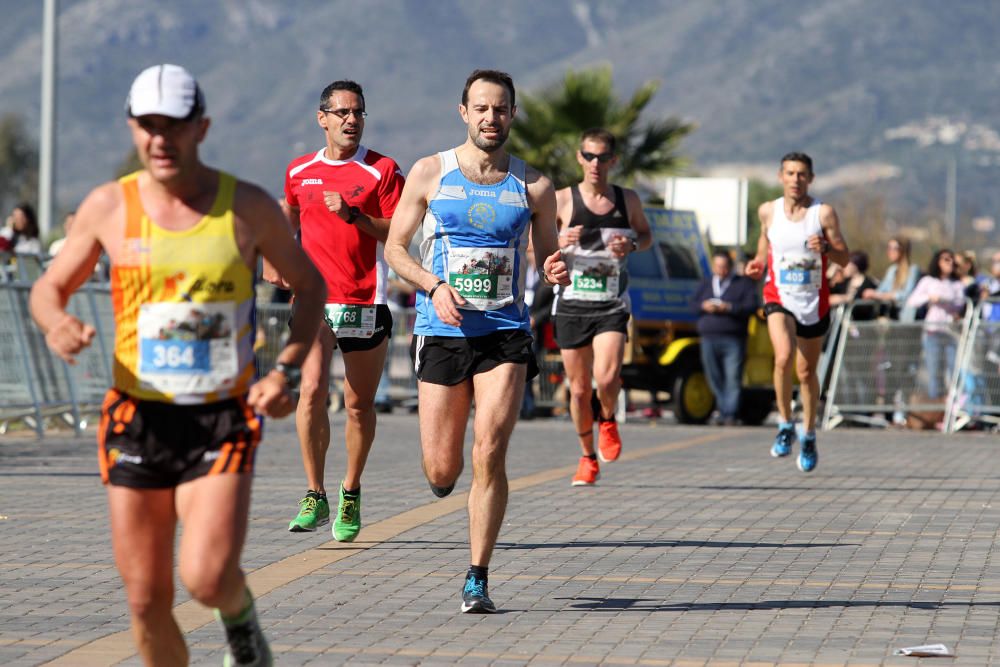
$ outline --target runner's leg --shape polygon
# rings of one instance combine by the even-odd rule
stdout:
[[[173,579],[173,544],[177,517],[174,504],[174,489],[135,489],[122,486],[108,485],[108,492],[112,544],[116,564],[125,586],[130,610],[132,635],[144,663],[148,665],[187,665],[188,652],[180,630],[172,614],[174,590]]]
[[[465,380],[458,384],[450,386],[422,382],[418,382],[419,421],[423,471],[430,485],[440,488],[448,488],[454,485],[464,466],[463,449],[466,427],[471,406],[472,392],[472,380]]]
[[[347,467],[343,483],[344,488],[352,491],[360,487],[362,474],[375,437],[376,419],[374,400],[385,362],[388,346],[388,337],[380,345],[371,350],[351,352],[343,355],[345,370],[344,396],[347,419],[345,425],[345,441],[347,452]]]
[[[820,355],[822,351],[822,337],[815,338],[797,338],[796,368],[800,384],[800,392],[802,396],[803,414],[803,426],[806,432],[814,431],[820,391],[817,368]]]
[[[325,462],[330,440],[330,426],[327,402],[329,394],[329,369],[335,343],[335,336],[325,324],[320,324],[316,338],[302,366],[299,401],[296,410],[296,426],[307,480],[308,488],[324,494]]]
[[[177,511],[183,527],[178,554],[178,562],[181,579],[193,598],[209,607],[218,608],[224,616],[234,617],[242,611],[246,603],[246,581],[239,562],[247,531],[252,475],[227,473],[200,477],[177,487]]]
[[[488,567],[507,505],[508,487],[506,472],[506,454],[509,440],[518,417],[526,379],[527,368],[525,364],[504,363],[491,370],[473,375],[476,403],[474,423],[473,466],[473,477],[468,506],[469,511],[471,562],[473,566]]]
[[[773,379],[777,405],[782,421],[788,423],[793,421],[792,407],[793,369],[793,361],[795,357],[796,342],[794,317],[781,312],[768,315],[767,322],[768,330],[774,352],[774,364]]]
[[[590,345],[579,348],[561,350],[564,369],[570,389],[570,412],[583,455],[588,456],[595,456],[593,433],[594,416],[591,405],[592,391],[592,371],[594,363],[594,348]]]
[[[613,417],[617,409],[618,397],[622,384],[620,375],[624,353],[626,338],[625,334],[618,332],[602,332],[593,339],[593,373],[597,388],[597,394],[602,407],[602,417],[607,418]]]

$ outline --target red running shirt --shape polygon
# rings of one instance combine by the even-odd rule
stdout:
[[[386,303],[387,268],[383,256],[383,244],[328,210],[324,202],[324,191],[338,191],[348,206],[357,206],[367,217],[391,219],[403,189],[404,179],[396,161],[360,145],[354,156],[346,160],[330,160],[324,156],[325,149],[297,158],[290,163],[286,171],[284,194],[287,204],[298,209],[302,245],[327,282],[327,303],[371,305]]]

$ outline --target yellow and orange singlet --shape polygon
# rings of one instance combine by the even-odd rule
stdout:
[[[195,226],[183,231],[170,231],[156,225],[144,211],[139,194],[138,172],[121,178],[126,204],[126,221],[122,246],[111,272],[111,290],[116,323],[114,380],[115,388],[136,398],[183,404],[209,403],[246,394],[254,378],[254,274],[241,255],[235,238],[233,204],[236,180],[230,175],[219,171],[218,193],[211,209]]]

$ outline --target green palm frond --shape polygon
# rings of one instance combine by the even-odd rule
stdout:
[[[558,188],[579,181],[579,168],[575,156],[581,133],[588,128],[605,127],[619,138],[619,161],[615,177],[629,184],[640,174],[672,173],[682,168],[687,162],[679,153],[679,142],[696,127],[672,116],[641,123],[640,118],[659,88],[659,81],[649,81],[643,84],[625,101],[620,100],[614,90],[611,66],[603,66],[580,71],[568,71],[561,82],[536,94],[522,94],[517,115],[510,138],[511,151],[551,178]]]

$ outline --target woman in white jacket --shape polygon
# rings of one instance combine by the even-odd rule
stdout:
[[[924,358],[928,373],[927,386],[928,399],[941,398],[954,368],[958,334],[953,324],[961,317],[965,304],[964,287],[955,269],[955,255],[950,249],[942,249],[935,253],[928,268],[927,275],[922,277],[906,301],[906,306],[916,308],[927,306],[924,322],[922,339]]]

